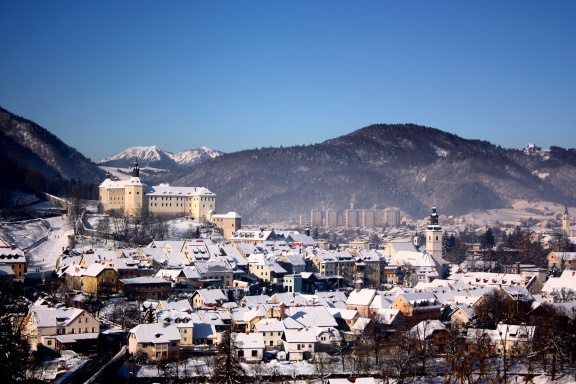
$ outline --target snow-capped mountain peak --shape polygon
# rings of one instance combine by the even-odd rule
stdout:
[[[172,170],[176,170],[188,167],[222,155],[222,152],[204,146],[194,149],[185,150],[175,153],[167,152],[156,146],[138,146],[129,148],[116,155],[100,160],[97,164],[105,166],[130,167],[135,159],[137,159],[141,168],[148,166],[163,169]]]

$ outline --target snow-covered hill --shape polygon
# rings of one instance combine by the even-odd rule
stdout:
[[[116,155],[100,160],[97,165],[104,166],[127,168],[132,166],[133,162],[137,159],[141,168],[150,167],[168,170],[179,170],[219,156],[223,153],[204,146],[194,149],[190,149],[175,153],[165,151],[156,146],[149,146],[147,147],[139,146],[127,149]]]

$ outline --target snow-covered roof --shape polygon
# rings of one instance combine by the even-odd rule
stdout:
[[[223,301],[228,301],[227,297],[226,296],[220,289],[200,289],[195,292],[193,296],[197,294],[204,300],[205,304],[215,304],[219,303]]]
[[[162,278],[153,276],[143,276],[141,277],[132,277],[120,279],[120,281],[127,285],[152,284],[169,284],[171,283]]]
[[[284,333],[286,342],[291,343],[313,343],[317,342],[315,333],[312,328],[297,328],[295,329],[286,329]]]
[[[419,323],[410,330],[411,337],[420,340],[426,340],[434,336],[437,332],[446,330],[446,326],[442,322],[438,320],[426,320]]]
[[[320,306],[307,306],[301,307],[287,307],[285,310],[285,317],[284,323],[287,328],[316,327],[337,327],[337,323],[326,307]]]
[[[134,334],[138,343],[148,343],[159,344],[168,343],[174,341],[181,341],[181,336],[178,328],[172,325],[166,325],[163,323],[151,323],[149,324],[140,324],[130,330],[130,334]]]
[[[213,197],[217,196],[212,192],[204,187],[184,187],[164,185],[150,186],[146,194],[146,195],[151,196],[165,196],[179,197],[194,196]]]
[[[236,212],[229,212],[225,214],[214,214],[213,213],[212,218],[233,219],[240,218],[242,217]]]
[[[179,299],[171,299],[167,300],[160,300],[158,305],[162,306],[163,310],[174,310],[181,311],[192,310],[192,308],[189,301],[185,299],[177,300]]]
[[[242,333],[234,333],[235,338],[234,341],[238,348],[245,349],[264,349],[265,347],[263,336],[261,333],[248,333],[250,334]]]
[[[378,309],[377,315],[376,315],[381,323],[383,324],[390,325],[400,316],[402,316],[401,311],[396,309],[388,308],[383,308],[379,310]]]
[[[95,263],[91,265],[84,271],[84,276],[88,276],[95,277],[99,276],[103,271],[108,270],[113,270],[115,271],[113,267],[111,265],[105,264]]]
[[[46,306],[39,306],[31,308],[32,315],[34,318],[36,325],[40,328],[60,326],[61,327],[65,327],[84,312],[84,310],[73,308],[49,308]]]
[[[276,318],[266,318],[268,319],[263,319],[254,324],[254,326],[258,332],[283,332],[285,328],[283,321]]]
[[[358,291],[356,290],[351,292],[346,303],[348,305],[352,305],[369,306],[374,298],[376,293],[376,289],[367,289],[365,288]]]

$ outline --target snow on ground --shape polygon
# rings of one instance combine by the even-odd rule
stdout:
[[[480,225],[492,225],[497,221],[498,221],[504,224],[513,224],[521,220],[525,220],[531,217],[536,220],[544,220],[555,219],[556,215],[563,213],[565,208],[563,205],[550,202],[535,202],[519,201],[514,203],[512,208],[504,209],[497,209],[482,211],[476,211],[463,216],[466,223],[474,223]],[[544,212],[548,211],[553,213],[552,216],[536,213],[531,210],[538,210]]]
[[[33,272],[41,272],[54,270],[56,261],[64,249],[70,245],[68,236],[73,233],[66,225],[67,216],[58,216],[49,218],[7,223],[0,224],[0,235],[9,244],[14,244],[19,248],[25,250],[30,247],[28,251],[28,271]],[[169,219],[169,240],[183,240],[199,223],[188,218]],[[75,249],[80,251],[98,247],[104,248],[114,246],[111,242],[99,238],[87,236],[78,236]],[[86,216],[90,227],[96,227],[102,215],[90,214]],[[95,208],[92,203],[89,209]]]
[[[44,219],[49,225],[51,230],[47,234],[47,240],[29,251],[28,256],[28,271],[47,271],[54,270],[56,261],[61,254],[63,249],[68,246],[68,235],[72,234],[72,231],[66,227],[66,221],[64,216],[51,217],[53,218]],[[27,229],[23,231],[26,236]]]
[[[37,241],[48,236],[50,230],[43,221],[38,219],[39,220],[30,220],[22,222],[6,223],[2,224],[0,230],[9,244],[14,244],[19,248],[23,250],[33,245]]]

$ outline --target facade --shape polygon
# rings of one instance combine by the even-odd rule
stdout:
[[[100,331],[100,322],[90,314],[82,309],[68,308],[54,308],[43,305],[32,307],[24,321],[22,334],[25,339],[33,350],[37,350],[39,345],[55,350],[65,349],[72,344],[80,345],[86,343],[93,346],[97,343],[97,339]]]
[[[208,222],[209,211],[216,211],[216,194],[203,187],[172,187],[167,184],[163,184],[156,186],[149,186],[140,180],[138,163],[135,161],[131,178],[127,180],[120,180],[114,179],[108,174],[106,179],[99,187],[99,213],[114,211],[120,212],[129,217],[141,216],[148,213],[157,215],[180,216],[186,216],[201,222]]]
[[[128,352],[133,355],[144,354],[152,361],[163,361],[172,359],[178,357],[180,350],[180,343],[181,337],[180,332],[176,326],[157,323],[141,324],[130,330],[128,341]]]
[[[165,299],[170,295],[172,286],[171,282],[159,277],[145,276],[147,277],[140,277],[120,279],[119,282],[121,291],[125,292],[125,296],[131,299]]]
[[[27,267],[26,258],[23,251],[13,245],[9,246],[0,246],[0,264],[4,264],[10,267],[14,273],[14,282],[18,282],[23,283],[27,271]]]
[[[262,334],[258,333],[234,333],[234,341],[236,345],[239,360],[246,363],[257,363],[261,361],[263,357],[265,347],[263,338]]]
[[[422,292],[418,293],[400,294],[394,301],[391,306],[392,309],[397,309],[401,311],[405,318],[413,323],[418,323],[425,320],[441,320],[441,305],[432,292]]]
[[[235,212],[230,212],[226,214],[216,214],[209,211],[208,220],[213,223],[219,228],[224,239],[229,240],[237,230],[241,229],[241,216]]]
[[[87,294],[96,296],[109,295],[118,292],[118,282],[119,276],[117,271],[111,266],[107,264],[94,263],[85,270],[82,277],[82,291]]]
[[[309,216],[303,214],[300,218],[300,226],[308,224],[313,227],[318,227],[322,226],[335,227],[339,226],[372,228],[373,227],[395,227],[399,226],[401,222],[400,211],[396,208],[387,208],[383,210],[371,209],[347,209],[339,211],[334,209],[323,210],[317,209],[312,209]]]

